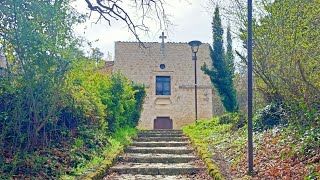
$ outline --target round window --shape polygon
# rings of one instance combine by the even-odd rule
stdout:
[[[160,64],[160,68],[163,69],[165,69],[166,65],[165,67],[165,64]]]

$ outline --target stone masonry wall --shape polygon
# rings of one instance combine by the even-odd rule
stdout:
[[[191,58],[191,47],[186,43],[166,43],[163,50],[160,43],[145,43],[146,48],[140,47],[138,43],[132,42],[115,42],[115,59],[113,72],[119,71],[135,82],[145,84],[147,93],[139,126],[140,128],[149,129],[153,129],[153,124],[155,117],[168,116],[173,120],[173,128],[178,129],[187,124],[194,122],[195,118],[194,89],[194,62]],[[202,44],[199,49],[198,55],[197,66],[198,94],[198,119],[206,118],[210,119],[213,115],[212,110],[212,86],[209,77],[200,70],[201,65],[205,62],[211,66],[211,60],[209,54],[209,44]],[[171,96],[156,95],[155,86],[156,76],[171,76]],[[160,69],[160,64],[165,64],[166,69]]]

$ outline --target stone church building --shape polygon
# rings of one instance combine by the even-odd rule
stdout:
[[[194,63],[190,46],[186,43],[167,43],[147,42],[143,44],[147,48],[140,47],[138,42],[115,42],[115,50],[113,72],[119,71],[133,81],[145,85],[147,95],[143,106],[143,110],[138,128],[149,129],[178,129],[185,125],[195,121],[195,114]],[[210,52],[210,48],[209,44],[202,44],[199,48],[197,55],[197,79],[198,89],[197,93],[198,119],[210,119],[213,115],[213,87],[209,78],[200,68],[205,62],[211,66]]]

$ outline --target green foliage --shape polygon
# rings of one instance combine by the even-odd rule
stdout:
[[[237,114],[238,113],[228,113],[226,114],[225,114],[219,117],[219,122],[217,123],[222,124],[228,124],[234,122],[234,119]]]
[[[96,65],[98,65],[105,60],[103,60],[104,53],[99,50],[101,49],[97,48],[92,48],[92,52],[90,56],[90,58],[96,62]]]
[[[235,130],[239,129],[243,127],[247,124],[247,119],[245,115],[241,113],[228,113],[223,115],[222,115],[218,117],[219,121],[218,120],[218,124],[232,124],[232,129]]]
[[[316,156],[319,151],[320,153],[320,146],[319,142],[320,138],[320,130],[318,129],[308,129],[310,130],[305,130],[303,134],[301,136],[301,145],[300,149],[304,155],[305,154],[312,156]]]
[[[225,56],[225,59],[227,66],[230,75],[233,79],[235,71],[234,58],[232,44],[232,39],[230,27],[230,23],[227,28],[227,48]]]
[[[7,179],[15,175],[23,174],[16,179],[22,179],[30,177],[39,177],[40,179],[55,178],[61,173],[70,172],[70,167],[83,167],[91,161],[97,162],[102,159],[102,150],[112,145],[110,135],[119,133],[119,146],[129,141],[120,138],[132,133],[139,120],[145,93],[144,87],[133,83],[120,74],[110,75],[99,72],[99,68],[102,56],[101,52],[97,48],[90,58],[81,53],[79,40],[74,38],[71,27],[83,19],[70,8],[69,1],[24,0],[6,1],[0,1],[0,53],[5,56],[7,62],[6,73],[0,75],[0,173]],[[122,130],[127,130],[128,132],[121,134]],[[74,158],[69,158],[71,153]],[[34,160],[31,156],[38,157]]]
[[[67,12],[69,8],[66,1],[56,1],[53,3],[46,1],[27,1],[18,0],[16,1],[2,1],[0,8],[0,38],[1,48],[7,62],[8,60],[7,75],[1,78],[1,103],[0,112],[6,116],[4,121],[0,122],[2,127],[1,136],[3,137],[0,150],[5,148],[12,152],[20,149],[29,150],[50,143],[51,137],[62,138],[61,132],[55,128],[59,120],[60,110],[64,105],[65,93],[62,92],[63,80],[64,76],[68,69],[68,63],[72,60],[65,52],[72,49],[74,41],[71,39],[71,26],[78,19]]]
[[[290,109],[292,116],[291,121],[296,124],[305,125],[305,120],[309,117],[305,116],[317,110],[319,118],[320,86],[320,71],[319,30],[320,8],[319,0],[302,1],[298,0],[267,1],[263,0],[257,1],[257,9],[263,13],[260,17],[255,20],[253,26],[254,43],[253,50],[253,62],[257,89],[263,96],[266,102],[281,101]],[[242,29],[242,36],[243,44],[246,44],[247,40],[246,29]],[[309,124],[316,124],[316,117],[309,121]]]
[[[318,171],[315,167],[315,165],[312,165],[310,166],[309,175],[303,179],[306,180],[314,180],[319,179],[320,175],[320,171]]]
[[[259,110],[258,111],[254,118],[253,127],[254,125],[254,130],[258,131],[262,131],[264,130],[273,128],[273,127],[281,124],[284,125],[286,124],[285,115],[286,117],[286,112],[281,103],[271,103]]]
[[[138,91],[134,91],[133,86],[133,84],[129,83],[128,79],[125,78],[119,74],[114,74],[111,78],[111,83],[112,85],[110,89],[110,94],[112,94],[111,100],[107,102],[107,110],[110,112],[107,117],[107,121],[109,126],[109,131],[114,132],[118,129],[125,126],[129,125],[131,127],[135,127],[137,124],[139,119],[134,119],[140,117],[136,114],[141,111],[140,110],[135,108],[138,106],[135,97],[135,93],[139,92]],[[144,99],[139,99],[142,100]]]
[[[229,37],[228,42],[228,51],[226,56],[225,54],[223,44],[223,29],[221,25],[221,20],[219,12],[219,7],[217,6],[215,10],[212,24],[213,40],[213,50],[210,49],[210,54],[212,61],[212,69],[209,69],[205,63],[201,68],[205,74],[209,75],[211,81],[217,90],[220,96],[222,102],[227,112],[238,112],[238,107],[235,89],[233,85],[233,70],[232,47],[230,47],[231,43],[231,37]],[[231,36],[230,33],[227,34]]]
[[[301,129],[296,127],[291,126],[285,127],[281,126],[272,128],[265,131],[254,133],[253,137],[255,148],[253,149],[255,156],[255,162],[258,162],[255,166],[256,173],[254,178],[261,179],[267,177],[271,177],[275,179],[283,179],[289,176],[295,179],[318,179],[320,164],[319,165],[320,146],[319,141],[320,137],[320,133],[319,129],[310,129],[301,131]],[[229,113],[222,116],[214,118],[210,120],[199,120],[182,128],[183,132],[189,137],[193,145],[201,155],[205,154],[205,157],[210,157],[219,168],[223,169],[221,172],[229,179],[249,179],[253,177],[247,177],[247,155],[248,151],[247,146],[247,126],[237,129],[233,128],[241,117],[235,113]]]
[[[84,144],[84,142],[82,138],[77,138],[74,140],[74,144],[75,148],[79,148],[83,146]]]
[[[76,159],[77,161],[73,167],[69,175],[65,174],[60,177],[63,179],[68,179],[77,177],[83,175],[84,173],[88,173],[88,169],[89,170],[103,163],[103,161],[108,160],[112,162],[116,155],[123,151],[124,147],[128,146],[132,141],[132,137],[137,137],[138,131],[134,128],[130,127],[126,127],[118,130],[110,136],[106,138],[108,143],[109,144],[101,146],[101,148],[93,149],[85,148],[86,145],[82,146],[82,150],[76,149],[73,150],[71,155],[72,159]]]
[[[247,119],[246,115],[242,114],[243,113],[239,113],[234,117],[234,121],[232,129],[235,130],[240,129],[247,125],[248,120]]]
[[[290,118],[290,122],[289,123],[293,125],[296,125],[303,129],[307,129],[311,127],[314,128],[319,127],[320,125],[320,119],[319,112],[319,108],[315,107],[311,107],[306,104],[303,102],[288,102],[285,104],[285,108],[286,108],[288,112],[287,116]]]
[[[139,122],[139,118],[140,120],[141,113],[143,109],[144,99],[146,97],[146,93],[144,85],[135,85],[134,84],[133,89],[135,92],[135,98],[137,102],[136,105],[135,110],[133,114],[131,122],[132,124],[131,126],[137,125]]]
[[[101,153],[106,147],[113,152],[119,152],[119,146],[127,145],[130,141],[129,137],[136,132],[134,129],[138,122],[142,109],[142,105],[145,93],[143,86],[135,85],[120,74],[111,75],[103,74],[96,70],[94,61],[88,61],[83,57],[70,65],[70,70],[65,74],[64,85],[59,91],[63,94],[65,98],[60,111],[56,111],[58,119],[55,125],[45,124],[46,131],[60,130],[59,134],[53,137],[48,145],[43,144],[44,147],[58,146],[63,140],[73,144],[72,146],[66,145],[62,146],[67,149],[70,153],[72,160],[62,163],[60,168],[50,170],[54,174],[51,176],[57,176],[66,170],[60,169],[67,165],[76,169],[76,171],[71,173],[76,175],[85,170],[92,165],[96,165],[104,159]],[[9,112],[5,111],[1,113],[2,118],[14,120],[11,122],[1,123],[3,132],[11,133],[12,138],[21,138],[21,143],[27,139],[21,137],[26,137],[28,132],[19,132],[21,136],[17,137],[16,133],[9,130],[10,128],[15,127],[15,120]],[[15,174],[19,172],[15,164],[6,165],[3,160],[0,169],[6,175]],[[4,144],[8,144],[20,151],[21,146],[14,146],[8,136],[9,135],[2,133],[1,140]],[[25,172],[31,176],[39,176],[39,174],[30,174]],[[3,93],[1,98],[7,97]],[[6,152],[15,153],[11,152],[7,148]],[[5,169],[5,167],[10,167],[10,169]],[[31,146],[34,148],[40,146]],[[51,167],[52,163],[47,165]],[[5,102],[9,102],[7,98]]]
[[[211,139],[209,138],[212,132],[216,132],[214,131],[210,131],[217,123],[218,119],[217,118],[210,121],[206,120],[199,120],[195,123],[189,125],[182,128],[184,134],[186,134],[190,139],[192,143],[196,148],[198,154],[206,164],[208,171],[208,172],[213,179],[223,179],[219,171],[219,170],[215,164],[215,162],[213,162],[212,155],[209,150],[209,143]],[[199,133],[201,128],[203,132]]]
[[[210,120],[199,120],[196,122],[183,127],[182,129],[185,134],[190,137],[192,144],[198,149],[203,150],[209,153],[209,156],[212,156],[211,160],[212,159],[224,157],[227,162],[234,166],[241,162],[241,158],[243,154],[242,150],[246,143],[247,143],[246,128],[241,128],[234,131],[233,128],[235,122],[232,123],[222,124],[219,123],[220,119],[223,119],[227,117],[231,119],[235,118],[237,116],[236,113],[229,113],[223,116],[217,117]],[[232,155],[228,156],[228,153],[232,152]],[[215,161],[212,163],[220,163]],[[226,176],[228,174],[222,174]],[[222,167],[225,168],[225,166]]]

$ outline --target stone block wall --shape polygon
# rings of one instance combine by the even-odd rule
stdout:
[[[147,94],[143,108],[144,108],[140,121],[139,127],[146,129],[154,129],[153,121],[158,117],[170,117],[173,121],[173,128],[178,129],[187,124],[194,122],[195,118],[195,103],[194,80],[194,62],[191,58],[191,47],[186,43],[165,43],[163,49],[160,43],[144,43],[146,48],[139,46],[139,43],[131,42],[115,42],[115,59],[113,72],[119,71],[125,75],[130,79],[137,83],[145,84],[146,88]],[[200,68],[205,63],[211,66],[211,60],[209,54],[209,44],[203,44],[199,47],[197,65],[198,96],[198,120],[203,118],[210,119],[213,115],[213,100],[213,87],[208,76],[203,73]],[[156,76],[171,76],[171,95],[156,95]],[[159,65],[163,63],[166,67],[162,70]]]

